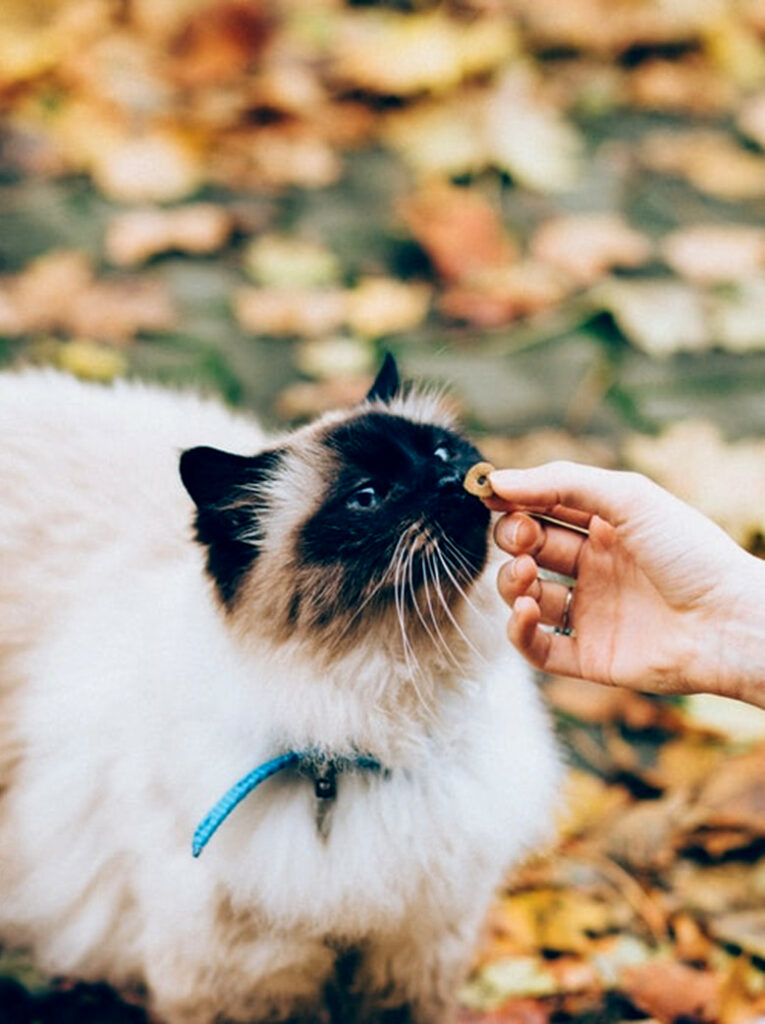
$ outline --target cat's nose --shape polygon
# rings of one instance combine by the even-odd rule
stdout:
[[[438,481],[438,489],[445,492],[454,492],[463,490],[462,483],[463,477],[458,470],[452,467],[447,467],[439,474]]]

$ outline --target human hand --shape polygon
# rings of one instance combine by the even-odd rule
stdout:
[[[500,548],[517,557],[501,567],[497,581],[501,595],[514,610],[508,628],[509,639],[534,665],[549,672],[660,693],[717,692],[765,705],[765,595],[765,567],[707,518],[644,477],[558,461],[529,470],[497,470],[490,475],[494,495],[485,502],[491,509],[505,513],[496,525],[495,538]],[[539,568],[573,578],[571,598],[567,584],[540,578]],[[551,516],[580,530],[533,519],[534,513]],[[571,627],[572,636],[541,629],[540,625]]]

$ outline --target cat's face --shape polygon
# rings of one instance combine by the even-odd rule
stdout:
[[[422,401],[401,397],[395,364],[387,360],[364,405],[343,415],[331,417],[295,433],[277,448],[248,459],[203,448],[184,453],[181,465],[182,480],[197,504],[197,539],[208,547],[207,567],[225,606],[233,612],[248,603],[268,633],[285,636],[300,631],[326,635],[327,643],[348,639],[380,618],[407,619],[425,629],[437,630],[483,569],[486,557],[489,514],[481,502],[464,490],[461,479],[481,454],[433,407],[425,412]]]

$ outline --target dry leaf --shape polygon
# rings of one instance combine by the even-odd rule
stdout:
[[[56,352],[56,364],[62,369],[86,380],[103,381],[110,381],[124,374],[127,369],[127,362],[123,354],[114,348],[105,346],[85,339],[74,339],[60,345]]]
[[[387,11],[376,11],[362,16],[347,16],[339,20],[335,30],[332,71],[334,76],[358,88],[388,95],[405,96],[423,92],[448,90],[464,77],[489,71],[513,54],[515,41],[511,25],[506,18],[486,18],[460,23],[440,11],[404,15]]]
[[[517,258],[517,249],[504,229],[498,214],[478,190],[434,182],[406,200],[402,207],[402,213],[411,231],[428,254],[439,274],[447,281],[460,282],[480,280],[483,275],[509,265]]]
[[[738,200],[762,197],[765,193],[765,157],[745,150],[739,146],[727,135],[713,131],[657,132],[643,139],[638,150],[643,161],[650,169],[659,173],[686,177],[698,190],[726,200]]]
[[[244,254],[244,265],[249,275],[258,283],[269,287],[302,289],[336,283],[341,277],[341,267],[336,255],[327,247],[318,243],[285,235],[263,234],[248,244]]]
[[[617,784],[607,784],[588,772],[572,769],[567,774],[560,810],[557,816],[558,830],[561,837],[566,838],[597,832],[617,814],[621,813],[629,801],[628,791]]]
[[[295,350],[295,365],[300,371],[308,376],[326,380],[335,377],[353,379],[372,372],[377,360],[376,352],[370,344],[354,338],[336,337],[319,340],[302,341]]]
[[[592,284],[614,267],[635,267],[645,263],[651,258],[653,246],[647,237],[630,226],[624,218],[616,214],[572,214],[543,221],[530,240],[530,251],[536,257],[563,269],[582,285]]]
[[[755,275],[765,262],[765,230],[754,228],[725,224],[721,225],[693,225],[670,233],[663,238],[661,244],[661,255],[665,262],[678,274],[692,281],[703,284],[740,280]]]
[[[129,203],[162,202],[185,198],[200,186],[204,177],[201,151],[188,136],[176,129],[157,129],[138,135],[121,135],[106,141],[103,147],[94,142],[90,169],[95,184],[111,199]]]
[[[582,141],[573,126],[565,121],[557,109],[547,104],[539,93],[534,79],[525,69],[508,72],[488,97],[484,122],[490,160],[493,165],[508,172],[522,185],[545,192],[564,191],[574,185],[581,172]]]
[[[729,351],[742,352],[765,349],[765,275],[761,274],[737,282],[736,288],[723,293],[710,296],[708,300],[710,325],[715,342]]]
[[[626,337],[654,357],[666,357],[678,351],[698,351],[710,346],[712,339],[706,317],[702,295],[690,286],[681,282],[659,278],[633,281],[609,279],[596,286],[590,294],[594,306],[609,311]]]
[[[371,338],[408,331],[420,324],[426,315],[430,304],[431,290],[427,284],[409,284],[389,278],[364,278],[348,293],[346,305],[346,324],[357,334]]]
[[[168,210],[150,208],[127,211],[113,217],[108,224],[104,243],[107,256],[112,263],[123,266],[130,266],[140,264],[156,254],[173,250],[194,254],[215,252],[225,244],[233,228],[233,218],[224,208],[208,203],[195,203]]]
[[[372,376],[364,375],[352,378],[332,376],[332,378],[315,382],[300,382],[288,387],[277,396],[275,404],[275,412],[282,419],[290,421],[311,419],[333,409],[349,407],[363,400],[372,383]]]
[[[514,319],[529,316],[558,304],[572,289],[572,283],[568,276],[550,265],[539,261],[523,260],[508,267],[487,272],[473,280],[448,287],[438,299],[438,309],[452,319],[465,321],[480,327],[492,327],[504,324]]]
[[[584,722],[603,724],[621,722],[635,730],[643,730],[651,728],[678,729],[682,720],[676,709],[669,704],[620,687],[610,687],[584,680],[556,677],[548,681],[545,687],[545,695],[554,708]]]
[[[731,108],[736,98],[736,89],[727,77],[714,69],[707,61],[697,55],[680,60],[650,59],[641,64],[628,76],[628,95],[632,104],[645,109],[701,115],[719,114]]]
[[[208,88],[239,80],[256,60],[270,33],[270,17],[266,6],[257,0],[216,0],[201,7],[181,26],[169,44],[171,58],[170,71],[175,80],[184,86]]]
[[[163,331],[175,326],[176,316],[170,296],[163,282],[145,277],[120,280],[94,279],[89,259],[80,251],[61,250],[49,253],[32,262],[22,273],[0,279],[0,330],[12,335],[45,331],[61,331],[88,338],[121,343],[128,341],[140,330]]]
[[[733,945],[752,955],[765,959],[765,909],[756,909],[724,915],[713,919],[709,922],[709,929],[712,935],[727,944]]]
[[[741,107],[738,113],[737,123],[742,132],[759,144],[761,147],[765,148],[765,90],[750,97]]]
[[[340,289],[311,289],[263,288],[243,287],[236,291],[233,298],[235,315],[241,327],[250,333],[258,335],[286,335],[311,336],[333,333],[341,327],[345,319],[346,303],[346,293]]]
[[[651,964],[628,967],[622,974],[622,986],[634,1003],[642,1010],[651,1014],[664,1024],[672,1024],[680,1018],[700,1024],[719,1024],[719,1008],[722,977],[719,973],[708,970],[701,970],[676,963],[656,962]]]
[[[656,800],[640,802],[627,809],[616,819],[611,821],[607,834],[601,838],[608,855],[633,872],[664,870],[672,863],[681,840],[684,827],[695,823],[696,815],[685,794],[678,790]]]
[[[727,698],[712,694],[694,694],[684,698],[680,713],[686,720],[689,727],[703,729],[711,733],[735,741],[744,743],[759,740],[765,740],[765,709],[753,706],[731,698]]]
[[[722,526],[742,545],[749,546],[765,533],[765,441],[758,439],[725,443],[717,427],[702,421],[685,421],[668,427],[658,438],[634,437],[625,445],[624,455],[630,465],[652,477],[660,484],[699,509]]]
[[[709,778],[699,794],[696,805],[701,821],[708,828],[744,830],[754,836],[765,836],[765,746],[746,754],[729,758],[718,766],[714,774]]]

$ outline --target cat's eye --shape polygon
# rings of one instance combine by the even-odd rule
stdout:
[[[381,496],[374,486],[370,485],[366,485],[353,493],[348,500],[347,504],[351,508],[356,509],[367,510],[376,507],[379,503]]]
[[[433,453],[434,457],[444,462],[450,461],[452,454],[451,450],[446,444],[441,444],[436,447]]]

